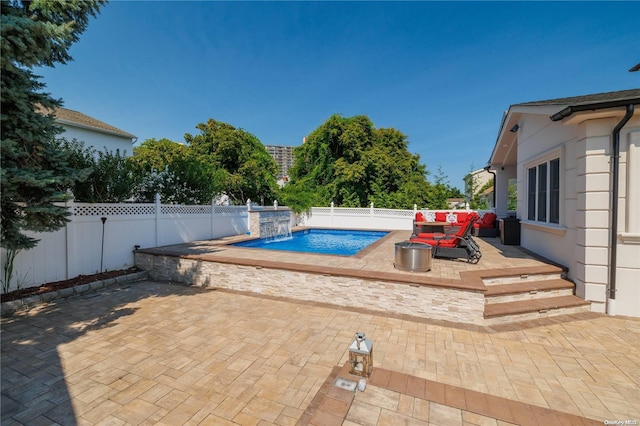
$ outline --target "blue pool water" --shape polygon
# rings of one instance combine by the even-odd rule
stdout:
[[[268,240],[262,239],[250,240],[232,244],[234,246],[257,248],[272,250],[277,250],[340,255],[349,256],[353,255],[386,235],[389,232],[378,231],[336,230],[314,229],[292,232],[292,237],[284,239],[274,240]]]

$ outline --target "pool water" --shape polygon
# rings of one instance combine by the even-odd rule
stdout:
[[[232,244],[234,246],[257,248],[272,250],[290,251],[350,256],[354,255],[360,251],[378,240],[388,234],[388,232],[382,231],[335,230],[317,229],[312,229],[294,232],[291,237],[282,239],[270,240],[262,239],[250,240]]]

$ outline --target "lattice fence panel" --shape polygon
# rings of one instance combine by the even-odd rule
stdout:
[[[247,216],[247,210],[246,206],[215,206],[214,213],[216,215],[220,215]]]
[[[402,217],[402,218],[407,217],[411,217],[415,216],[413,210],[405,210],[383,209],[374,209],[374,215],[376,216],[381,215],[385,216]]]
[[[334,208],[334,214],[339,215],[345,215],[362,216],[366,216],[370,215],[370,209],[366,208]]]
[[[155,205],[151,204],[88,204],[84,205],[75,203],[72,207],[72,216],[126,216],[147,215],[155,213]]]
[[[311,214],[325,214],[327,215],[331,213],[331,208],[321,207],[312,207],[311,210]]]
[[[212,210],[211,205],[161,205],[161,214],[211,214]]]

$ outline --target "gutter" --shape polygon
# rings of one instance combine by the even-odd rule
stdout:
[[[634,111],[634,105],[629,103],[626,107],[626,114],[613,130],[613,154],[612,172],[611,209],[612,213],[611,222],[610,247],[609,293],[609,299],[615,300],[616,296],[617,249],[618,219],[618,208],[619,164],[620,142],[620,131],[633,115]],[[607,311],[609,314],[610,307],[608,303]]]
[[[569,106],[558,112],[554,114],[550,117],[552,121],[559,121],[565,118],[570,116],[575,113],[585,111],[593,111],[601,109],[620,107],[626,107],[630,105],[630,101],[629,98],[624,100],[619,100],[604,102],[573,106]],[[635,102],[637,103],[637,99]]]
[[[484,170],[493,175],[493,191],[492,195],[493,201],[493,206],[494,212],[496,209],[496,173],[490,170],[490,166],[488,163],[488,165],[484,167]]]

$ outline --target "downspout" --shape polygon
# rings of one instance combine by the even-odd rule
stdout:
[[[496,210],[496,173],[491,171],[490,169],[490,165],[487,165],[484,169],[484,170],[493,175],[493,190],[492,197],[493,201],[492,203],[494,211]]]
[[[616,298],[616,283],[617,261],[617,245],[618,223],[618,197],[619,175],[620,136],[620,131],[631,118],[634,112],[634,105],[629,103],[626,107],[626,114],[613,130],[612,137],[613,148],[612,151],[613,161],[612,166],[611,215],[610,253],[609,262],[610,266],[609,275],[609,297],[607,303],[607,313],[615,315],[614,302]]]

